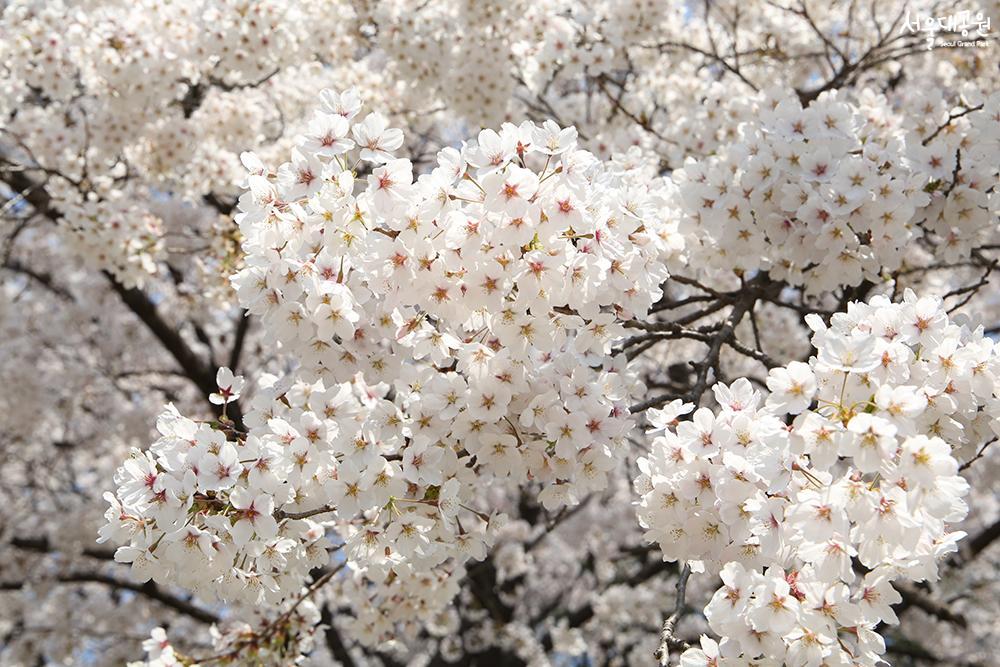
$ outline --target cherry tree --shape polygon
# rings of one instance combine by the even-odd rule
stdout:
[[[996,440],[1000,432],[1000,304],[994,272],[1000,262],[1000,82],[993,25],[1000,13],[946,2],[628,1],[162,2],[10,0],[0,11],[1,374],[3,379],[0,660],[5,664],[652,665],[986,665],[998,638]]]

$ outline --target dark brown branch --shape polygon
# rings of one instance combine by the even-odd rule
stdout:
[[[664,41],[651,45],[639,45],[648,48],[654,48],[661,51],[672,49],[679,49],[688,51],[702,56],[708,60],[718,63],[727,71],[734,75],[755,93],[759,91],[759,87],[745,76],[738,66],[728,61],[723,57],[717,53],[710,52],[685,42],[668,41]]]
[[[22,550],[37,553],[53,553],[58,551],[50,542],[47,537],[15,537],[8,543],[12,546]],[[80,553],[88,557],[107,560],[113,559],[114,553],[114,549],[102,547],[84,547]]]
[[[960,544],[959,553],[952,558],[950,563],[955,566],[963,565],[973,560],[1000,538],[1000,517],[990,525],[974,536]]]
[[[23,275],[60,298],[67,301],[75,301],[74,297],[69,291],[55,283],[51,275],[47,273],[37,271],[15,260],[9,260],[2,265],[2,269]]]
[[[51,204],[51,199],[48,193],[44,190],[45,182],[39,182],[27,176],[23,169],[6,169],[1,172],[3,175],[2,179],[12,191],[15,197],[20,196],[25,201],[31,204],[37,213],[53,221],[61,217]]]
[[[134,313],[172,356],[187,376],[206,397],[216,391],[215,374],[212,368],[198,357],[174,327],[167,323],[155,305],[144,292],[136,288],[127,288],[108,272],[104,272],[106,279],[125,305]],[[232,402],[227,407],[227,415],[236,424],[237,428],[242,428],[242,415],[238,403]],[[213,406],[217,413],[221,415],[221,406]]]
[[[986,451],[993,443],[997,442],[998,438],[994,437],[982,445],[974,457],[962,464],[959,468],[960,472],[964,471],[973,465],[978,460],[983,457]]]
[[[273,78],[281,69],[277,68],[257,81],[235,84],[229,84],[211,76],[205,81],[194,83],[187,79],[180,81],[189,85],[185,94],[177,103],[181,106],[184,117],[189,118],[200,108],[210,88],[216,88],[225,92],[242,89],[258,87]]]
[[[749,348],[734,339],[726,342],[727,346],[739,353],[752,359],[762,364],[769,370],[783,365],[765,353],[755,349]]]
[[[335,511],[336,507],[325,505],[314,509],[300,512],[290,512],[282,510],[278,510],[274,514],[275,519],[279,521],[286,519],[296,520],[309,518],[321,514]]]
[[[146,327],[160,342],[181,368],[185,376],[196,385],[206,399],[217,390],[214,371],[211,366],[200,359],[183,339],[177,330],[167,323],[149,297],[142,291],[136,288],[127,288],[109,273],[105,272],[105,276],[122,301],[143,323]],[[243,429],[242,412],[238,402],[232,400],[226,408],[226,415],[238,429]],[[212,409],[218,415],[222,415],[222,406],[212,405]]]
[[[966,628],[968,624],[964,616],[954,612],[945,604],[929,596],[919,589],[906,582],[897,581],[892,584],[902,597],[902,601],[896,610],[900,611],[912,606],[920,609],[932,616],[944,621]]]
[[[920,661],[932,666],[947,665],[954,667],[986,667],[983,663],[952,658],[943,658],[936,655],[921,644],[905,637],[893,636],[887,638],[886,647],[887,653],[912,659],[916,661]]]
[[[932,132],[929,136],[922,140],[922,145],[926,146],[944,130],[955,120],[962,117],[979,110],[983,109],[983,104],[981,104],[976,106],[967,108],[960,112],[952,114],[950,114],[947,120]]]
[[[206,624],[213,624],[219,622],[220,617],[213,612],[198,606],[189,601],[165,591],[151,581],[141,584],[121,579],[98,572],[80,571],[57,575],[54,580],[63,583],[77,583],[81,584],[94,583],[106,585],[119,590],[128,590],[155,601],[188,617]],[[0,582],[0,590],[7,591],[21,590],[31,582],[17,581],[15,582]]]
[[[136,288],[127,288],[110,273],[105,270],[104,275],[113,289],[125,304],[163,345],[190,379],[206,398],[217,389],[214,378],[214,369],[198,357],[174,327],[167,323],[155,305],[144,292]],[[36,182],[20,170],[5,170],[2,179],[15,193],[19,193],[40,215],[58,224],[62,214],[53,206],[50,195],[44,190],[45,182]],[[242,413],[238,404],[230,403],[227,409],[227,415],[238,428],[242,428]],[[212,406],[217,414],[221,414],[220,406]]]
[[[669,663],[669,653],[671,648],[685,649],[690,647],[687,643],[677,639],[674,635],[674,629],[685,608],[686,590],[687,583],[691,573],[690,565],[685,564],[679,575],[676,587],[676,598],[673,612],[664,620],[661,630],[660,643],[654,655],[662,667],[666,667]]]
[[[252,321],[249,314],[246,310],[241,309],[235,329],[235,337],[232,349],[230,354],[228,366],[234,373],[238,372],[247,335]]]
[[[672,394],[653,397],[630,407],[630,411],[634,414],[653,408],[659,407],[679,397],[686,402],[697,402],[708,388],[710,371],[717,369],[722,348],[726,344],[734,337],[736,327],[747,313],[751,311],[758,298],[774,287],[763,274],[746,285],[720,329],[712,335],[712,340],[708,352],[701,362],[697,362],[698,372],[696,382],[690,391],[682,396],[677,396]]]
[[[236,205],[236,200],[229,201],[223,200],[220,196],[215,193],[210,193],[203,196],[203,201],[208,205],[215,209],[222,215],[228,217],[231,215]]]
[[[333,614],[328,604],[324,604],[321,608],[321,624],[325,626],[324,637],[328,648],[332,657],[345,667],[355,667],[356,664],[348,649],[338,629],[336,628]]]
[[[637,587],[659,575],[672,569],[676,570],[677,564],[673,562],[664,561],[659,558],[654,559],[642,565],[638,571],[631,575],[615,577],[612,581],[607,584],[607,588],[619,585],[625,585],[629,587]],[[569,627],[580,627],[593,618],[596,612],[591,604],[586,604],[575,610],[556,613],[561,599],[558,599],[533,618],[531,625],[536,626],[545,619],[551,617],[557,620],[565,618],[568,623]],[[656,548],[655,545],[644,545],[628,555],[645,556]],[[551,636],[546,636],[542,642],[547,648],[551,648]]]
[[[638,125],[641,128],[663,142],[676,145],[677,142],[663,135],[655,129],[647,118],[637,116],[623,105],[620,99],[621,95],[617,96],[612,95],[605,86],[603,77],[596,79],[596,84],[601,91],[618,111]],[[624,93],[624,86],[622,90]]]

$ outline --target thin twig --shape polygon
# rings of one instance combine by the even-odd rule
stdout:
[[[686,649],[691,647],[688,643],[678,639],[674,635],[674,629],[684,610],[687,583],[691,573],[690,564],[685,564],[680,573],[676,586],[677,595],[673,612],[664,620],[661,631],[659,647],[654,654],[661,667],[667,667],[669,663],[670,648],[677,648]]]

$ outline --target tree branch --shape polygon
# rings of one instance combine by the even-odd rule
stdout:
[[[674,628],[684,610],[685,604],[687,582],[691,574],[691,567],[686,563],[680,573],[676,586],[677,595],[673,612],[664,620],[661,631],[660,644],[654,655],[658,659],[660,667],[667,667],[669,663],[669,648],[681,648],[686,649],[690,647],[687,643],[677,639],[674,635]]]
[[[979,533],[962,543],[960,543],[960,552],[951,559],[950,563],[956,566],[966,564],[977,557],[995,541],[1000,538],[1000,517]]]
[[[47,537],[15,537],[8,543],[14,547],[26,551],[38,553],[56,553],[60,551],[53,546]],[[108,560],[114,559],[114,550],[102,547],[85,547],[79,552],[84,555],[93,558]]]
[[[902,597],[902,601],[898,607],[898,612],[912,606],[919,608],[930,615],[947,622],[957,625],[962,628],[966,628],[968,624],[964,616],[954,612],[945,604],[932,598],[908,583],[901,582],[893,582],[894,587]]]
[[[105,270],[104,274],[112,288],[119,296],[124,304],[134,313],[172,356],[187,376],[198,388],[206,398],[217,390],[214,370],[196,355],[174,327],[167,323],[155,305],[144,292],[136,288],[127,288]],[[242,429],[242,413],[239,405],[234,401],[228,404],[227,415],[238,428]],[[222,415],[222,406],[213,406],[213,410],[218,414]]]
[[[335,625],[333,614],[328,604],[324,604],[321,608],[321,624],[325,626],[324,635],[327,646],[333,658],[343,665],[343,667],[355,667],[355,662],[343,640],[343,638]]]
[[[55,283],[52,277],[49,273],[41,272],[35,270],[15,260],[9,260],[0,267],[11,272],[21,274],[27,277],[60,298],[70,302],[75,301],[74,297],[69,291]]]
[[[127,288],[108,272],[104,271],[104,276],[123,302],[143,323],[172,356],[187,376],[198,388],[206,398],[217,389],[214,378],[214,370],[191,349],[175,328],[168,324],[159,312],[156,306],[144,292],[136,288]],[[38,213],[53,222],[58,223],[62,216],[52,203],[51,197],[44,189],[45,182],[37,182],[25,174],[23,170],[8,170],[3,171],[2,180],[15,192],[20,194]],[[227,408],[228,416],[238,428],[242,428],[242,413],[239,405],[232,401]],[[213,406],[213,411],[221,415],[221,406]]]
[[[236,374],[239,368],[247,334],[250,328],[251,320],[248,311],[241,309],[238,321],[235,328],[235,337],[229,360],[228,367]]]
[[[215,613],[200,607],[184,599],[163,590],[151,581],[141,584],[117,578],[100,572],[79,571],[56,575],[55,580],[62,583],[100,583],[117,589],[131,591],[149,599],[154,600],[167,607],[197,621],[207,624],[219,623],[220,617]],[[26,581],[0,582],[0,590],[7,591],[20,590],[31,583]]]
[[[710,371],[718,366],[722,347],[731,341],[736,327],[747,313],[751,311],[757,299],[761,297],[763,290],[772,286],[764,274],[749,282],[733,304],[732,309],[720,329],[712,335],[712,340],[708,352],[701,362],[697,362],[698,372],[696,382],[690,391],[682,396],[670,394],[654,397],[629,407],[630,412],[634,414],[653,408],[659,407],[677,398],[681,398],[686,402],[697,402],[708,388]],[[747,348],[740,347],[741,352]]]

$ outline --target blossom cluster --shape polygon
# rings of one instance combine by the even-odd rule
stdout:
[[[376,112],[357,121],[361,101],[351,92],[330,94],[288,163],[271,172],[250,155],[244,158],[252,170],[238,219],[245,241],[246,267],[232,279],[244,307],[262,319],[268,337],[300,362],[300,375],[341,383],[360,377],[380,396],[389,394],[400,411],[407,452],[432,454],[440,447],[455,447],[474,457],[479,476],[543,483],[542,500],[549,509],[569,504],[591,489],[600,488],[631,423],[626,408],[636,383],[611,345],[623,332],[622,322],[644,315],[659,297],[667,263],[684,248],[671,223],[662,219],[664,180],[651,177],[642,162],[624,158],[602,166],[590,153],[576,149],[576,132],[548,122],[481,131],[478,141],[439,152],[437,167],[413,180],[411,162],[392,157],[403,137]],[[370,163],[372,171],[358,194],[351,164]]]
[[[753,659],[762,657],[790,665],[845,664],[876,665],[885,647],[874,627],[897,620],[890,606],[901,599],[890,583],[895,580],[935,581],[939,563],[965,534],[948,528],[966,516],[968,484],[958,473],[955,449],[979,444],[1000,431],[996,390],[1000,363],[995,343],[978,328],[950,321],[940,300],[907,293],[899,304],[877,296],[868,303],[853,303],[827,326],[817,314],[808,317],[817,353],[806,362],[792,362],[769,372],[767,400],[745,379],[713,388],[719,409],[698,408],[687,421],[677,420],[694,406],[676,402],[650,418],[660,432],[634,486],[641,495],[638,514],[648,539],[659,543],[666,560],[689,560],[693,568],[721,571],[723,584],[705,610],[711,629],[724,638],[715,657]],[[688,654],[682,665],[707,664],[705,647]]]
[[[254,623],[240,622],[227,622],[222,628],[212,626],[212,655],[190,656],[177,649],[172,643],[163,627],[155,627],[148,638],[141,643],[146,660],[127,663],[129,667],[195,667],[200,664],[210,664],[218,662],[229,664],[240,662],[258,664],[295,664],[301,660],[301,656],[313,650],[321,614],[314,602],[308,599],[298,599],[285,605],[281,612],[273,618],[254,619]]]
[[[19,0],[5,4],[0,20],[0,56],[5,64],[0,79],[2,114],[0,144],[3,159],[26,167],[34,179],[42,181],[53,206],[64,218],[65,241],[86,263],[113,273],[123,283],[136,286],[149,280],[162,258],[167,230],[150,212],[161,202],[174,197],[199,207],[206,192],[235,192],[240,170],[238,151],[266,134],[279,139],[285,122],[298,121],[289,84],[279,103],[261,86],[288,69],[292,79],[312,80],[300,71],[314,57],[339,48],[346,28],[332,29],[351,9],[339,3],[310,0],[298,3],[225,1],[206,3],[106,0],[82,5],[61,1]]]
[[[400,3],[372,3],[371,20],[380,27],[376,41],[396,67],[398,75],[424,94],[430,91],[446,106],[462,117],[483,125],[494,125],[504,120],[515,88],[513,47],[525,30],[523,15],[530,4],[522,1],[502,2],[495,0],[460,0],[456,2],[422,3],[408,0]]]
[[[625,319],[646,315],[666,274],[666,262],[682,248],[658,214],[662,185],[632,155],[605,167],[576,146],[576,132],[550,123],[482,131],[475,143],[440,152],[437,168],[413,181],[410,162],[392,157],[403,136],[376,113],[361,117],[358,95],[329,92],[288,162],[271,171],[250,153],[243,158],[250,171],[238,218],[244,240],[245,267],[232,279],[243,305],[263,322],[266,338],[300,363],[288,381],[268,380],[253,398],[242,433],[229,423],[196,423],[169,409],[157,423],[162,436],[147,452],[136,451],[119,471],[103,537],[122,545],[117,555],[144,576],[174,580],[196,591],[252,604],[284,600],[328,554],[322,514],[330,514],[352,573],[363,581],[368,605],[358,605],[356,635],[375,644],[422,610],[441,609],[457,593],[465,559],[483,558],[500,519],[480,504],[484,485],[540,484],[539,501],[553,511],[605,486],[632,423],[627,407],[639,388],[622,355],[611,353]],[[224,369],[213,402],[228,405],[243,382]],[[364,189],[354,187],[361,163],[372,169]]]
[[[472,470],[453,448],[436,447],[427,452],[404,448],[399,411],[387,401],[375,398],[360,382],[325,388],[322,382],[281,387],[274,377],[264,378],[245,418],[249,435],[235,430],[228,420],[213,424],[189,420],[170,407],[157,422],[160,437],[145,453],[135,449],[116,474],[117,492],[105,494],[110,504],[100,539],[118,544],[116,560],[129,563],[139,578],[176,582],[208,599],[215,598],[251,605],[277,605],[299,591],[313,569],[328,565],[331,551],[341,551],[355,577],[364,582],[366,603],[358,605],[359,620],[374,643],[390,632],[393,623],[411,618],[417,609],[437,609],[458,591],[455,583],[468,557],[482,558],[502,518],[476,510]],[[226,405],[239,398],[244,379],[222,368],[213,402]],[[336,526],[336,545],[327,536],[327,525]]]
[[[355,603],[350,633],[371,647],[414,627],[412,619],[443,612],[458,593],[468,559],[484,559],[506,518],[491,506],[497,492],[529,487],[546,510],[559,510],[606,486],[636,422],[628,409],[643,392],[638,370],[617,347],[627,328],[648,317],[671,271],[737,259],[737,251],[703,254],[726,239],[729,223],[707,214],[679,222],[671,203],[723,198],[754,228],[774,199],[755,190],[798,192],[798,200],[851,194],[853,225],[872,218],[875,203],[844,185],[858,179],[876,189],[899,188],[890,208],[908,221],[916,214],[906,195],[936,196],[923,177],[896,173],[848,105],[826,96],[805,111],[789,100],[772,104],[766,132],[743,125],[760,143],[736,163],[741,143],[706,163],[734,163],[713,171],[691,162],[670,181],[639,147],[604,162],[578,147],[578,132],[550,121],[481,131],[476,140],[440,150],[434,167],[415,176],[412,162],[395,156],[405,136],[378,112],[364,114],[359,93],[323,91],[321,105],[296,141],[289,160],[273,169],[252,152],[241,155],[247,174],[237,216],[245,256],[232,281],[241,305],[262,322],[263,340],[297,363],[284,379],[262,376],[240,421],[194,422],[171,408],[159,418],[160,438],[145,452],[136,450],[118,472],[101,538],[121,545],[115,557],[144,577],[179,583],[204,596],[250,604],[284,605],[334,553],[347,565],[336,581]],[[714,389],[718,412],[685,404],[679,400],[648,416],[658,433],[649,459],[641,459],[639,522],[670,559],[721,572],[727,585],[705,612],[726,656],[765,657],[801,665],[845,655],[871,665],[884,650],[874,627],[891,617],[892,579],[935,579],[937,563],[962,535],[946,528],[966,515],[964,484],[949,445],[974,444],[989,426],[997,368],[993,343],[981,330],[950,322],[940,301],[906,294],[900,304],[881,297],[852,305],[827,326],[815,314],[807,317],[818,356],[771,371],[766,404],[747,379]],[[770,151],[801,122],[833,133],[789,162]],[[222,368],[212,402],[226,409],[245,389],[243,380]],[[764,269],[778,275],[780,261],[762,260],[771,238],[760,237],[760,262],[727,266],[745,275]],[[813,178],[832,167],[831,150],[839,150],[835,181]],[[726,174],[734,174],[746,197],[727,191]],[[792,255],[804,239],[774,249]]]
[[[885,116],[885,104],[869,96],[859,107],[839,93],[825,93],[804,109],[795,96],[773,89],[761,94],[752,106],[753,119],[739,125],[737,140],[724,145],[718,154],[701,160],[690,159],[672,175],[678,187],[675,205],[682,216],[682,232],[699,240],[691,249],[691,263],[715,272],[768,270],[772,276],[816,294],[874,279],[900,268],[911,245],[927,235],[940,258],[953,262],[965,259],[990,228],[991,217],[995,216],[997,167],[994,159],[1000,137],[1000,95],[976,99],[976,111],[934,136],[926,125],[922,134],[899,127],[899,119]],[[946,109],[941,123],[949,121]]]
[[[129,201],[118,199],[106,201],[86,201],[79,204],[67,204],[62,222],[75,243],[78,254],[96,269],[109,271],[127,286],[133,286],[142,280],[141,276],[156,273],[156,261],[162,259],[164,252],[161,221],[156,215]]]
[[[965,258],[996,208],[995,180],[996,94],[979,112],[956,120],[954,130],[930,136],[936,126],[903,127],[889,100],[861,98],[844,117],[846,96],[795,117],[794,103],[783,104],[778,115],[772,92],[753,105],[728,94],[725,84],[700,85],[697,62],[670,62],[678,74],[666,86],[661,75],[665,53],[648,43],[665,34],[672,49],[691,37],[694,50],[705,47],[684,29],[685,10],[646,0],[595,3],[590,11],[568,10],[563,3],[436,2],[350,3],[308,1],[290,8],[279,2],[244,3],[232,0],[199,6],[150,0],[131,4],[107,0],[84,9],[67,3],[20,0],[6,6],[2,26],[12,36],[0,48],[8,67],[1,82],[8,104],[26,103],[6,123],[8,132],[32,153],[18,158],[70,176],[81,192],[65,193],[73,204],[90,190],[100,198],[124,185],[129,197],[149,201],[168,189],[199,204],[206,191],[232,191],[239,148],[260,143],[282,145],[305,116],[300,85],[309,80],[311,92],[331,82],[371,78],[370,69],[391,66],[389,77],[373,80],[387,98],[415,108],[441,109],[477,124],[494,125],[516,114],[561,118],[586,128],[586,146],[605,157],[633,143],[657,148],[675,168],[687,157],[700,158],[738,139],[719,159],[684,171],[700,182],[704,170],[716,173],[703,188],[685,187],[683,220],[706,224],[693,234],[705,245],[697,263],[720,269],[769,266],[817,292],[895,268],[921,223],[949,262]],[[738,193],[727,185],[745,155],[760,149],[788,163],[771,178],[749,177]],[[98,252],[106,238],[77,232],[68,238],[91,263],[133,255],[131,247]],[[803,177],[793,158],[815,146],[830,151],[827,178]],[[780,9],[754,6],[754,18],[796,43],[815,37],[804,23],[794,30],[780,29]],[[830,180],[843,162],[842,180],[863,176],[863,183],[829,193]],[[945,120],[952,111],[943,99],[926,101],[934,111],[910,115]],[[136,285],[149,278],[142,258],[123,278]],[[370,53],[327,67],[328,53]],[[789,246],[777,256],[760,243],[782,244]],[[365,35],[366,49],[350,46],[358,35]],[[835,126],[814,126],[828,112]],[[969,109],[983,104],[980,96],[969,94]],[[816,76],[810,65],[792,78]],[[733,213],[733,195],[748,200]],[[738,227],[737,234],[719,235],[725,226]],[[738,136],[740,122],[756,129]],[[889,217],[870,224],[869,214]]]
[[[709,631],[682,665],[867,664],[921,636],[943,636],[926,662],[981,662],[997,642],[996,524],[996,346],[961,319],[938,328],[941,311],[980,313],[991,338],[997,333],[1000,164],[1000,71],[989,57],[997,46],[927,49],[904,16],[937,15],[937,0],[878,0],[859,13],[851,2],[573,0],[5,0],[0,14],[0,202],[5,224],[0,284],[0,379],[18,392],[3,397],[1,498],[11,519],[0,520],[0,664],[124,664],[153,625],[162,625],[144,645],[151,665],[500,662],[648,665],[659,641],[671,649]],[[912,310],[933,335],[874,333],[884,365],[838,375],[830,350]],[[814,325],[818,357],[810,360],[806,317],[891,291],[895,307],[880,299]],[[694,567],[684,600],[671,599],[676,580],[660,553]],[[639,486],[641,524],[635,520],[635,462],[656,439]],[[655,430],[643,435],[641,407],[684,397],[650,418]],[[677,602],[678,633],[661,638],[666,603]],[[945,295],[945,306],[903,294]]]

